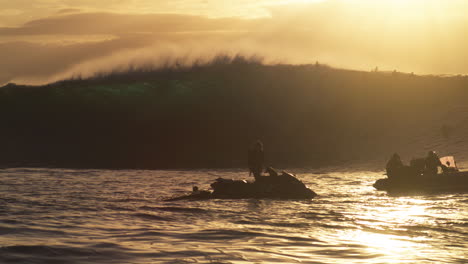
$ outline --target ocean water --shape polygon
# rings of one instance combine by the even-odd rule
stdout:
[[[245,170],[206,170],[166,171],[118,170],[85,170],[34,168],[13,168],[0,170],[0,263],[235,263],[468,263],[468,194],[446,194],[415,196],[390,196],[371,187],[374,181],[383,177],[381,172],[333,170],[291,170],[320,196],[310,200],[274,200],[266,199],[186,201],[164,202],[160,198],[186,193],[194,185],[205,188],[218,177],[239,179],[248,177]]]

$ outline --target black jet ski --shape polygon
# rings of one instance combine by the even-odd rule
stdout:
[[[377,180],[373,186],[378,190],[396,193],[436,193],[459,192],[468,192],[468,171],[459,171],[453,156],[448,156],[440,158],[442,166],[442,172],[437,174],[431,174],[427,175],[424,171],[424,159],[413,160],[411,166],[404,166],[395,171],[394,175],[391,177]]]
[[[411,192],[437,193],[458,192],[468,192],[468,171],[459,171],[457,172],[451,172],[434,175],[410,175],[406,174],[399,177],[388,179],[390,178],[380,179],[374,183],[373,187],[379,190],[390,192],[398,192],[402,193]]]
[[[293,175],[289,173],[284,172],[280,175],[276,176],[262,176],[253,182],[251,182],[244,180],[236,180],[220,178],[216,179],[211,185],[212,191],[198,191],[187,195],[165,199],[165,201],[190,200],[211,199],[244,199],[255,198],[259,199],[263,198],[276,199],[313,199],[317,194],[306,186],[303,182],[298,179]]]

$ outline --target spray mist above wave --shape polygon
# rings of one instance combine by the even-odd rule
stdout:
[[[214,46],[209,50],[201,44],[190,46],[166,43],[138,49],[128,49],[106,55],[99,56],[95,58],[81,60],[64,67],[60,71],[41,74],[35,74],[21,77],[21,76],[13,78],[10,82],[28,85],[42,85],[70,79],[87,79],[96,77],[128,72],[141,71],[149,72],[164,69],[189,69],[193,67],[221,63],[229,63],[239,61],[268,65],[291,61],[278,56],[274,56],[263,51],[253,51],[249,49],[240,47],[229,47],[224,43],[215,44],[211,43]]]

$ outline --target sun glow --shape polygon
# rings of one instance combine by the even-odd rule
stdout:
[[[373,0],[352,0],[346,1],[346,5],[356,13],[364,17],[369,17],[375,19],[386,20],[389,22],[406,22],[422,20],[425,22],[436,20],[443,20],[451,17],[458,12],[457,9],[461,5],[466,5],[456,0],[452,2],[437,0],[381,0],[377,1]]]
[[[417,250],[421,250],[421,243],[416,243],[419,241],[404,240],[397,236],[393,235],[374,233],[367,232],[360,230],[359,231],[353,232],[343,236],[344,239],[348,239],[357,243],[367,246],[367,251],[371,254],[377,254],[385,256],[385,263],[402,263],[405,258],[414,254]]]
[[[428,214],[427,209],[429,206],[427,201],[409,198],[399,198],[399,206],[382,206],[370,211],[363,219],[379,219],[379,221],[372,221],[356,219],[358,225],[368,227],[365,229],[360,229],[344,231],[340,237],[350,244],[357,244],[366,246],[366,251],[370,254],[379,256],[379,263],[397,263],[408,262],[414,254],[414,252],[432,250],[427,244],[420,242],[428,240],[427,237],[417,235],[417,231],[412,233],[407,230],[407,226],[422,225],[428,224],[427,219]]]

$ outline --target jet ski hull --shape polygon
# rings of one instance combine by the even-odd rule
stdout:
[[[389,192],[424,192],[431,193],[464,192],[468,192],[468,172],[453,172],[427,176],[399,177],[392,179],[385,178],[377,180],[373,185],[377,190],[381,190]]]
[[[278,176],[265,176],[261,177],[254,182],[250,182],[243,180],[235,180],[219,178],[211,184],[213,191],[204,191],[182,196],[165,199],[165,201],[190,200],[213,199],[248,199],[252,198],[259,199],[311,199],[318,195],[302,182],[292,175],[287,173],[283,174]]]

